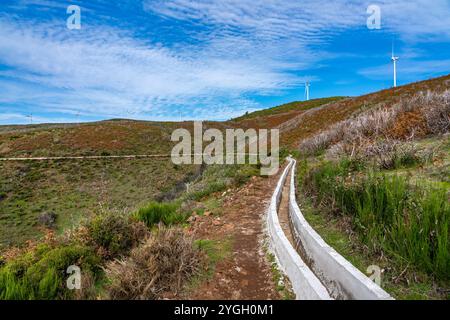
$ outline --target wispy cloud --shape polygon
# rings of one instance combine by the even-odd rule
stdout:
[[[66,107],[91,109],[94,105],[97,111],[120,115],[125,108],[136,108],[143,112],[155,110],[169,104],[184,106],[189,106],[211,102],[211,96],[226,97],[236,97],[247,92],[276,90],[288,87],[299,81],[295,76],[283,72],[282,67],[269,60],[265,63],[257,62],[244,57],[238,59],[209,55],[214,50],[206,48],[202,51],[183,55],[166,48],[146,44],[121,31],[108,28],[89,28],[80,35],[68,36],[66,31],[56,32],[49,34],[48,30],[55,30],[55,26],[22,24],[2,21],[0,25],[0,61],[12,69],[0,71],[1,77],[39,85],[56,90],[54,94],[61,97],[60,103]],[[42,106],[52,108],[52,102]]]
[[[197,21],[205,24],[226,26],[223,32],[229,33],[246,31],[251,34],[252,38],[271,39],[281,39],[294,36],[295,38],[302,39],[308,44],[315,40],[319,40],[340,28],[364,24],[365,18],[365,11],[360,2],[352,1],[327,1],[323,0],[309,1],[290,1],[276,0],[255,2],[251,1],[232,0],[216,1],[203,0],[197,1],[183,0],[163,1],[145,0],[144,8],[168,17],[182,20]]]
[[[240,0],[174,0],[170,1],[156,0],[144,0],[144,8],[168,17],[183,20],[196,20],[207,24],[227,26],[226,32],[233,32],[234,28],[247,30],[253,36],[268,38],[278,38],[293,37],[302,40],[307,44],[322,39],[328,35],[352,27],[364,27],[367,19],[366,8],[371,4],[379,5],[381,9],[383,27],[391,30],[404,37],[413,37],[417,39],[429,35],[450,37],[450,21],[448,17],[450,10],[450,2],[446,0],[435,0],[431,3],[427,0],[380,0],[375,2],[367,0],[335,0],[295,1],[273,0],[259,2]]]
[[[8,124],[12,123],[17,124],[43,123],[68,123],[75,122],[76,118],[64,117],[47,117],[36,115],[16,113],[2,113],[0,116],[0,124]]]

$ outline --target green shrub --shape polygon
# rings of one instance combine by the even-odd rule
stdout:
[[[260,167],[259,169],[257,165],[242,165],[236,172],[233,178],[233,180],[234,184],[239,186],[245,183],[253,176],[259,176],[260,172]]]
[[[76,265],[81,268],[82,275],[99,275],[101,271],[98,266],[100,261],[91,248],[75,244],[62,244],[56,247],[52,247],[47,245],[41,245],[36,249],[31,252],[28,252],[6,263],[0,270],[0,300],[23,299],[38,299],[42,300],[53,299],[69,299],[74,297],[74,292],[66,288],[66,280],[69,276],[66,272],[68,267],[72,265]]]
[[[385,156],[380,163],[380,167],[383,169],[391,170],[393,169],[408,168],[423,164],[426,160],[419,156],[414,148],[407,150],[397,150]]]
[[[148,235],[148,230],[144,224],[117,213],[105,213],[94,217],[86,222],[70,236],[56,242],[43,243],[11,260],[4,262],[0,267],[0,299],[65,299],[92,298],[95,294],[95,282],[101,279],[103,273],[100,266],[104,258],[110,259],[126,252]],[[65,284],[69,276],[66,272],[71,264],[80,267],[82,274],[82,290],[68,290]]]
[[[138,241],[134,226],[133,225],[134,222],[126,216],[116,213],[106,213],[96,216],[87,222],[86,227],[89,233],[89,237],[95,246],[103,248],[106,252],[108,256],[115,256],[123,253],[134,245]]]
[[[135,212],[134,217],[138,220],[143,222],[150,228],[160,223],[162,223],[167,226],[180,223],[185,222],[189,215],[182,213],[178,212],[179,206],[177,203],[168,203],[152,202]]]
[[[215,193],[223,191],[232,186],[239,186],[245,183],[253,176],[260,176],[260,162],[259,164],[225,165],[227,166],[215,165],[208,165],[203,174],[201,182],[195,185],[193,189],[185,197],[190,200],[198,201]],[[248,163],[248,159],[245,161]]]

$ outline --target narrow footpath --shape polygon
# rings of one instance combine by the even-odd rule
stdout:
[[[223,198],[223,214],[219,217],[199,217],[191,226],[191,231],[197,239],[207,239],[219,241],[229,241],[231,246],[230,255],[218,263],[210,280],[203,283],[193,291],[189,293],[188,299],[238,299],[259,300],[282,299],[281,295],[276,289],[270,264],[264,249],[264,230],[266,214],[273,192],[282,170],[280,169],[278,174],[267,178],[259,177],[254,177],[245,185],[237,189],[227,191]]]

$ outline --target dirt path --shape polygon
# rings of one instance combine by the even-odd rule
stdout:
[[[281,299],[280,293],[276,289],[270,264],[263,248],[263,228],[265,224],[265,216],[272,194],[282,170],[278,174],[268,178],[254,177],[244,186],[235,190],[229,190],[223,198],[223,214],[220,218],[212,217],[200,217],[190,226],[197,239],[207,239],[223,241],[230,240],[232,247],[230,256],[219,262],[216,266],[213,277],[189,294],[189,299],[245,299],[254,300]]]
[[[93,156],[71,156],[49,157],[12,157],[0,158],[0,161],[35,161],[56,160],[76,160],[111,159],[124,159],[147,158],[168,158],[172,156],[169,154],[151,154],[147,155],[143,154],[141,155],[115,155]]]

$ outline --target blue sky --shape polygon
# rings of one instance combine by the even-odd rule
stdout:
[[[125,0],[121,1],[101,0],[78,1],[34,0],[2,0],[0,7],[0,124],[30,123],[29,114],[33,114],[33,122],[60,122],[89,121],[120,117],[151,120],[224,120],[251,111],[305,98],[303,81],[311,81],[311,98],[339,95],[359,95],[392,86],[391,44],[394,39],[396,54],[400,56],[398,67],[399,85],[450,73],[450,0],[403,0],[391,1],[319,0],[297,1],[275,0],[258,1],[252,0]],[[81,30],[69,30],[66,25],[68,5],[81,6]],[[367,6],[377,4],[381,10],[381,30],[367,29]]]

